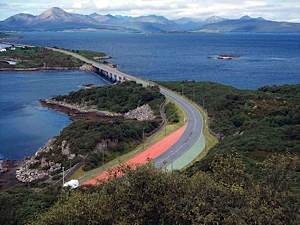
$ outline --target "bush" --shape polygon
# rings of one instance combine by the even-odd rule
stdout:
[[[180,119],[178,113],[176,106],[174,103],[169,102],[165,107],[165,112],[167,121],[170,123],[178,123]]]
[[[129,170],[125,168],[120,168],[127,175],[96,187],[82,191],[75,191],[68,197],[59,201],[49,210],[32,223],[40,225],[69,224],[135,224],[139,225],[158,224],[170,225],[177,224],[218,224],[222,225],[257,224],[296,225],[299,220],[299,201],[292,197],[285,185],[280,189],[271,189],[263,183],[254,181],[253,177],[246,173],[245,166],[238,155],[234,154],[219,155],[212,164],[213,172],[196,174],[191,177],[178,173],[169,173],[156,169],[152,165],[147,165],[135,170]],[[262,168],[279,168],[271,173],[278,175],[287,170],[292,171],[287,166],[278,166],[279,163],[285,165],[286,157],[281,155],[275,159],[264,163]],[[267,176],[269,182],[276,181],[276,176]],[[277,163],[279,158],[281,162]],[[279,176],[284,179],[284,176]]]

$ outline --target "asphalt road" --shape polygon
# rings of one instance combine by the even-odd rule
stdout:
[[[169,148],[169,150],[154,160],[155,166],[160,168],[169,166],[168,167],[172,169],[173,162],[176,161],[176,169],[181,169],[194,160],[197,155],[201,153],[205,146],[205,139],[203,136],[203,119],[201,114],[199,110],[189,101],[183,97],[176,93],[168,89],[161,87],[161,93],[167,97],[172,101],[180,106],[186,112],[187,116],[187,127],[181,138],[174,145]],[[113,68],[86,58],[76,53],[64,50],[59,49],[49,48],[49,49],[70,55],[96,67],[108,72],[111,73],[126,77],[129,80],[133,80],[144,85],[150,84],[151,82],[122,72],[115,68]],[[181,161],[181,157],[185,159]]]
[[[184,133],[178,142],[177,142],[166,152],[154,160],[156,167],[162,167],[170,165],[176,160],[180,159],[180,157],[192,148],[198,146],[195,146],[200,138],[203,134],[202,129],[203,131],[203,120],[199,110],[191,103],[187,100],[178,94],[165,88],[161,88],[161,93],[183,108],[187,115],[187,127]],[[195,158],[190,158],[191,163]],[[181,167],[187,166],[184,163]],[[199,145],[199,154],[201,151],[200,147]]]

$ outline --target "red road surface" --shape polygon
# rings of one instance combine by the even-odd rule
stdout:
[[[152,160],[156,158],[165,152],[180,139],[184,132],[186,128],[186,124],[184,126],[175,131],[164,138],[158,142],[154,144],[144,151],[136,155],[132,158],[125,162],[124,165],[135,168],[136,167],[140,165],[146,164],[150,160]],[[110,171],[105,171],[101,173],[96,177],[89,180],[82,185],[87,186],[94,185],[98,183],[104,182],[109,179],[112,175],[113,174],[116,176],[121,176],[122,172],[119,171],[118,167],[116,167],[109,170]]]

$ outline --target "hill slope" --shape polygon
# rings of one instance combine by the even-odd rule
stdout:
[[[245,32],[266,33],[300,33],[300,24],[298,23],[278,22],[266,20],[262,18],[252,18],[248,16],[244,16],[239,19],[233,20],[226,20],[218,22],[205,25],[196,31],[197,32]]]

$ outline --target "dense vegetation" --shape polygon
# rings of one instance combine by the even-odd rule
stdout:
[[[180,119],[179,116],[178,111],[175,104],[171,102],[170,102],[165,105],[165,112],[166,118],[169,123],[178,123]]]
[[[36,188],[23,187],[13,188],[9,190],[0,192],[0,225],[18,225],[27,224],[27,222],[34,219],[51,206],[57,201],[61,189],[57,187]]]
[[[42,68],[46,67],[51,68],[63,67],[66,68],[79,68],[83,63],[79,60],[70,56],[57,52],[52,51],[45,48],[39,47],[26,47],[22,48],[18,47],[14,50],[8,50],[5,52],[0,52],[0,60],[13,60],[18,63],[15,65],[4,64],[2,63],[0,68],[18,68],[22,69],[33,68]]]
[[[80,90],[75,92],[71,92],[69,95],[63,96],[58,96],[54,99],[60,101],[65,101],[69,103],[76,104],[85,105],[93,107],[95,106],[99,110],[121,113],[127,112],[137,107],[148,103],[157,115],[160,107],[164,99],[164,95],[160,94],[158,87],[148,87],[146,88],[141,85],[134,82],[123,82],[123,83],[116,85],[101,87],[85,90]]]
[[[52,161],[63,163],[68,169],[68,161],[66,155],[65,157],[61,155],[61,145],[64,140],[68,142],[71,153],[78,157],[72,160],[74,161],[72,162],[83,161],[84,167],[85,170],[89,170],[99,166],[135,148],[143,139],[143,134],[147,135],[154,131],[159,125],[158,121],[145,122],[131,121],[96,122],[94,121],[80,120],[82,121],[75,121],[63,130],[56,140],[54,148],[54,152],[45,153],[43,156]],[[84,155],[84,161],[82,158]]]
[[[294,225],[299,224],[300,205],[296,182],[299,175],[299,141],[300,85],[264,87],[256,91],[247,91],[213,83],[199,82],[164,82],[163,84],[174,90],[183,93],[207,109],[210,119],[210,126],[220,139],[220,143],[212,149],[203,161],[197,162],[185,171],[170,173],[156,169],[151,164],[135,170],[119,168],[127,173],[124,177],[112,180],[99,186],[69,192],[61,196],[58,201],[29,195],[19,199],[17,194],[0,194],[0,224],[24,224],[30,217],[33,225],[70,224],[134,224],[138,225],[159,224],[167,225],[180,224],[193,225],[200,224],[211,225],[215,224],[226,225]],[[91,156],[88,166],[101,165],[103,152],[107,158],[116,153],[115,149],[121,152],[126,148],[117,149],[115,143],[119,143],[124,147],[141,142],[143,131],[149,132],[154,128],[152,123],[142,124],[136,121],[119,121],[113,124],[88,121],[77,121],[63,131],[57,143],[67,139],[72,143],[72,149],[78,153],[91,152],[87,149],[94,149],[95,143],[104,140],[109,140],[111,149],[107,151],[99,151],[97,156]],[[173,104],[167,104],[166,116],[170,122],[175,109]],[[22,202],[15,207],[13,202]],[[51,205],[50,209],[44,212]],[[131,139],[128,144],[127,139]]]
[[[217,156],[210,164],[211,172],[196,174],[190,177],[179,173],[167,173],[148,165],[135,171],[128,171],[125,177],[113,180],[100,186],[81,191],[75,191],[65,198],[61,198],[49,211],[42,215],[32,223],[37,225],[76,224],[101,224],[105,225],[116,224],[129,225],[134,224],[138,225],[161,224],[167,225],[182,224],[190,225],[194,224],[255,225],[262,225],[266,224],[273,225],[296,225],[299,221],[299,202],[291,196],[287,185],[293,173],[294,163],[292,158],[278,155],[263,162],[260,166],[262,177],[258,181],[246,173],[242,160],[235,154],[226,154]]]
[[[268,158],[275,153],[285,153],[289,152],[299,156],[300,142],[300,85],[291,85],[268,87],[263,87],[256,91],[240,90],[229,86],[208,82],[162,82],[166,86],[185,95],[204,107],[208,112],[210,119],[210,127],[222,141],[213,149],[209,153],[205,160],[194,164],[190,169],[191,174],[200,170],[208,170],[208,164],[214,157],[217,154],[234,150],[240,153],[245,161],[249,170],[256,174],[256,163]]]
[[[98,59],[106,56],[106,54],[102,52],[99,52],[87,50],[72,50],[72,51],[85,57],[92,60]]]

